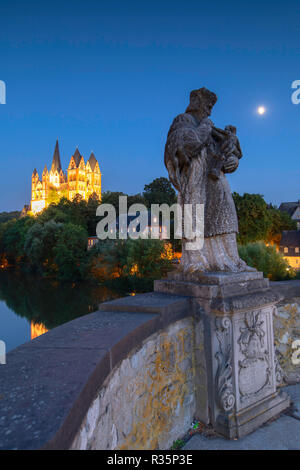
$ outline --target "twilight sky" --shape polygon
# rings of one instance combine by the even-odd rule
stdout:
[[[300,139],[300,106],[291,103],[291,83],[300,77],[300,2],[293,0],[209,1],[197,0],[115,0],[23,1],[7,0],[0,3],[0,79],[7,83],[7,105],[0,105],[0,211],[20,209],[30,201],[31,174],[35,166],[40,175],[45,164],[50,167],[56,138],[59,139],[62,162],[64,170],[77,146],[86,159],[93,149],[103,174],[103,190],[122,191],[132,194],[139,192],[156,177],[167,176],[162,159],[166,135],[173,118],[186,109],[190,90],[204,86],[217,93],[219,98],[211,118],[219,128],[229,124],[236,124],[244,156],[237,172],[228,178],[233,191],[263,194],[268,202],[300,200]],[[258,105],[267,107],[267,113],[261,117],[255,112]]]

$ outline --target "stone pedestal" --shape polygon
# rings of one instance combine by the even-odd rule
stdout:
[[[280,373],[275,356],[273,330],[273,314],[280,296],[273,293],[269,288],[269,282],[260,272],[228,273],[215,273],[183,275],[175,272],[170,274],[168,279],[155,281],[155,291],[158,292],[192,297],[192,313],[201,319],[200,323],[203,334],[195,334],[196,339],[203,343],[198,349],[201,353],[198,358],[200,378],[195,382],[199,385],[197,417],[212,424],[215,430],[228,438],[239,438],[253,431],[271,418],[276,416],[289,406],[290,400],[286,394],[278,392],[277,388],[280,381]]]

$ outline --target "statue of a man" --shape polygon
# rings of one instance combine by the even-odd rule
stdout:
[[[217,96],[205,88],[190,92],[190,103],[185,113],[177,116],[170,127],[165,148],[165,164],[169,173],[170,180],[178,191],[178,200],[180,204],[204,205],[204,244],[202,248],[197,250],[187,249],[187,244],[190,240],[183,238],[182,257],[180,268],[185,272],[195,272],[224,271],[231,272],[254,271],[238,255],[236,236],[238,229],[238,222],[235,206],[225,174],[233,172],[237,169],[242,154],[234,126],[226,126],[225,130],[217,129],[209,118],[213,107],[217,100]]]

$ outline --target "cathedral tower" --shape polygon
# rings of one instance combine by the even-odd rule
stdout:
[[[94,193],[101,201],[101,174],[99,164],[93,152],[90,156],[86,165],[83,157],[77,148],[72,156],[68,167],[66,176],[62,169],[58,140],[57,139],[55,146],[51,167],[49,172],[46,165],[45,166],[42,175],[42,180],[40,180],[36,168],[32,175],[31,207],[31,211],[35,214],[41,211],[52,202],[58,202],[61,197],[66,197],[72,201],[77,195],[81,196],[83,200],[88,200]]]

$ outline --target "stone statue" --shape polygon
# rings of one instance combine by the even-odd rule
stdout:
[[[234,172],[237,168],[242,154],[234,126],[226,126],[225,130],[216,128],[209,118],[213,107],[217,100],[217,95],[205,88],[190,92],[190,103],[185,113],[177,116],[170,127],[165,148],[165,163],[172,183],[178,191],[178,198],[179,204],[204,204],[204,245],[202,249],[194,250],[187,250],[187,244],[190,240],[183,238],[183,252],[180,268],[184,273],[225,271],[230,272],[256,271],[239,258],[235,236],[238,231],[238,222],[235,206],[225,174]]]

